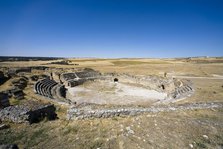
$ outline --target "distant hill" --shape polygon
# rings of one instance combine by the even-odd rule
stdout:
[[[18,56],[0,56],[0,62],[5,61],[36,61],[41,60],[43,61],[46,60],[44,61],[51,60],[64,59],[60,57],[24,57],[20,56],[22,57]]]

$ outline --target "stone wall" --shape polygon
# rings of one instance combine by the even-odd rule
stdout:
[[[15,76],[19,73],[23,72],[24,73],[31,73],[31,69],[32,71],[31,67],[20,67],[16,68],[9,68],[7,74],[10,76]]]
[[[3,71],[0,71],[0,79],[3,79],[5,77]]]
[[[182,80],[177,79],[164,77],[156,76],[135,76],[127,74],[122,74],[110,73],[106,73],[102,79],[110,79],[110,81],[114,81],[114,79],[118,79],[118,82],[123,83],[138,84],[143,86],[149,89],[158,91],[159,92],[163,92],[167,93],[168,97],[168,99],[174,98],[175,99],[183,98],[189,96],[191,96],[194,92],[194,90],[192,82],[188,80],[186,80],[180,79]]]
[[[0,147],[0,149],[19,149],[17,145],[15,144],[1,144]]]
[[[1,92],[0,95],[0,109],[4,108],[8,106],[10,106],[9,99],[8,98],[8,94],[4,93]]]
[[[97,71],[96,71],[92,69],[86,68],[80,71],[72,72],[70,72],[61,74],[61,78],[60,79],[62,83],[66,86],[68,86],[73,87],[84,83],[85,81],[93,79],[97,79],[101,77],[101,74]]]
[[[3,91],[3,93],[7,94],[9,98],[13,97],[15,99],[19,100],[24,99],[24,95],[25,95],[23,91],[23,90],[13,87],[12,88],[7,90]]]
[[[157,90],[158,91],[163,92],[163,91],[167,92],[174,90],[174,83],[173,79],[169,78],[167,78],[156,76],[137,76],[126,74],[118,74],[110,73],[112,74],[107,74],[104,76],[110,77],[111,81],[113,81],[115,77],[116,78],[118,79],[118,82],[126,83],[130,83],[143,85],[143,86],[148,88],[149,89]]]
[[[73,87],[83,84],[86,80],[87,79],[71,79],[73,80],[68,80],[63,84],[66,86]]]
[[[104,108],[102,107],[94,108],[94,106],[90,107],[89,106],[78,108],[79,107],[74,107],[70,108],[67,112],[67,119],[70,120],[86,119],[97,118],[108,118],[118,116],[132,116],[144,113],[148,113],[167,112],[183,110],[187,110],[204,109],[217,108],[221,108],[223,107],[222,103],[193,103],[195,104],[190,104],[174,106],[154,107],[120,107],[114,108],[116,107],[110,108]]]
[[[77,75],[73,72],[68,72],[70,73],[65,73],[61,74],[61,78],[60,78],[62,82],[67,82],[65,81],[76,79],[77,77]]]
[[[26,87],[28,82],[28,78],[27,78],[23,76],[24,77],[20,77],[12,80],[11,83],[13,87],[14,85],[14,87],[22,90]]]
[[[9,78],[10,77],[5,76],[4,72],[2,71],[0,71],[0,85],[4,84]]]
[[[22,122],[34,123],[38,122],[45,118],[52,120],[56,118],[57,116],[55,112],[56,108],[52,104],[42,105],[36,104],[36,105],[29,106],[31,105],[22,105],[10,106],[0,110],[0,117],[1,121],[9,121],[17,123],[24,123]]]

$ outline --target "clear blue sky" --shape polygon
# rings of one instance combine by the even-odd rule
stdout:
[[[81,57],[174,57],[205,56],[223,56],[223,0],[178,0],[174,1],[168,0],[0,0],[0,56],[38,56]]]

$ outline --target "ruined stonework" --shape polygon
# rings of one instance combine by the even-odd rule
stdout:
[[[20,67],[16,68],[9,68],[7,74],[12,77],[17,75],[19,73],[31,73],[31,67],[23,67],[19,68]]]
[[[61,83],[62,81],[65,85],[66,86],[72,87],[83,84],[84,82],[88,80],[99,79],[101,76],[102,75],[98,72],[94,70],[89,68],[86,68],[81,71],[73,72],[65,73],[61,74]]]
[[[3,72],[1,70],[0,73],[0,79],[4,79],[4,77],[5,77]]]
[[[54,120],[57,116],[55,112],[56,109],[53,104],[41,105],[37,103],[34,103],[34,105],[22,105],[10,106],[0,110],[0,117],[1,121],[9,121],[17,123],[22,123],[27,122],[31,124],[34,123],[38,122],[45,118],[49,119],[50,120]]]
[[[110,79],[110,81],[114,81],[122,83],[138,84],[143,86],[151,90],[155,90],[159,92],[162,92],[167,93],[168,97],[167,99],[178,99],[190,96],[194,93],[194,90],[192,82],[190,80],[180,79],[169,78],[165,77],[155,76],[135,76],[127,74],[119,74],[113,73],[109,73],[104,75],[105,78],[103,79]]]
[[[10,106],[9,99],[8,100],[8,95],[6,93],[2,93],[1,91],[0,96],[0,109],[4,108],[8,106]]]
[[[113,79],[111,81],[115,79],[118,79],[118,82],[125,83],[139,84],[149,89],[151,89],[156,90],[161,92],[165,91],[169,91],[174,89],[174,84],[173,79],[165,78],[157,76],[139,76],[141,75],[136,76],[127,74],[116,74],[112,73],[110,74],[106,74],[107,78]]]
[[[0,144],[0,149],[19,149],[17,145],[15,144],[2,144],[1,146]]]
[[[59,83],[60,83],[60,73],[58,72],[51,72],[50,75],[51,79]]]
[[[4,94],[5,92],[8,96],[9,97],[11,98],[12,97],[15,99],[19,100],[24,99],[24,95],[25,95],[23,91],[24,90],[22,90],[18,88],[14,87],[8,90],[4,91]]]
[[[119,116],[133,116],[138,115],[144,113],[155,113],[162,112],[181,111],[190,110],[201,109],[205,109],[222,108],[223,106],[223,104],[221,103],[195,103],[193,104],[188,104],[175,106],[149,107],[114,107],[108,108],[100,107],[96,107],[96,109],[94,105],[89,105],[81,107],[71,107],[67,112],[67,119],[70,120],[86,119],[99,118],[109,118]]]
[[[7,94],[9,98],[13,97],[15,99],[19,100],[24,99],[24,95],[25,95],[23,91],[24,90],[28,83],[28,78],[27,78],[23,76],[24,77],[20,77],[18,78],[12,79],[11,84],[12,87],[10,89],[3,91],[6,95]]]
[[[10,76],[7,75],[4,70],[2,71],[0,71],[0,85],[4,84],[4,83],[10,79]]]
[[[36,75],[30,76],[29,80],[30,78],[30,81],[36,81],[44,79],[49,79],[50,77],[46,75],[42,74],[43,75]]]
[[[13,87],[14,85],[14,87],[22,90],[26,87],[28,82],[28,78],[27,78],[23,76],[24,77],[17,78],[12,80],[11,83]]]
[[[194,88],[192,82],[190,80],[180,79],[182,80],[176,79],[174,79],[174,82],[175,88],[173,92],[171,92],[169,96],[175,99],[178,99],[191,96],[194,92]]]
[[[83,79],[71,79],[73,80],[68,80],[65,82],[64,83],[65,86],[74,87],[82,84],[87,80]]]
[[[51,79],[43,79],[36,82],[34,86],[34,90],[37,94],[54,99],[66,99],[66,89],[70,89],[71,87],[75,87],[84,83],[89,80],[109,81],[127,85],[132,86],[139,86],[144,89],[153,90],[162,93],[166,94],[162,101],[173,101],[177,99],[181,99],[190,96],[194,93],[193,84],[189,80],[175,79],[170,77],[152,76],[144,76],[140,75],[136,76],[128,74],[124,74],[112,73],[102,74],[92,69],[87,68],[79,70],[75,70],[72,72],[61,73],[65,71],[62,70],[56,72],[56,73],[51,70]],[[67,95],[68,99],[62,101],[71,101],[69,100],[73,96],[69,96],[70,94]]]
[[[56,99],[64,99],[66,96],[66,88],[63,86],[65,85],[59,84],[53,80],[48,79],[44,79],[42,80],[41,80],[35,83],[34,88],[34,90],[36,93],[49,98]]]
[[[3,71],[0,71],[0,85],[3,84],[4,84],[4,83],[7,79],[7,77],[5,76]]]

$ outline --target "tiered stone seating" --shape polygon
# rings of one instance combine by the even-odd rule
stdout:
[[[91,80],[96,78],[101,75],[100,74],[99,72],[95,71],[92,69],[84,69],[84,70],[76,72],[68,73],[63,73],[61,76],[61,80],[65,86],[68,86],[73,87],[81,84],[87,80]]]
[[[188,96],[192,94],[193,92],[194,91],[191,83],[186,81],[183,81],[182,84],[182,86],[177,86],[175,90],[172,94],[173,97],[176,98],[180,98]]]
[[[80,78],[85,78],[88,79],[86,78],[96,77],[100,75],[98,72],[94,71],[82,71],[80,72],[76,72],[76,75]]]
[[[56,98],[60,99],[61,98],[65,98],[66,93],[66,89],[65,89],[64,85],[59,84],[53,80],[48,79],[44,79],[39,81],[34,85],[34,89],[36,93],[47,97],[56,99]]]
[[[77,78],[77,75],[73,72],[71,73],[63,73],[61,76],[61,81],[63,82],[69,80],[71,80]]]

